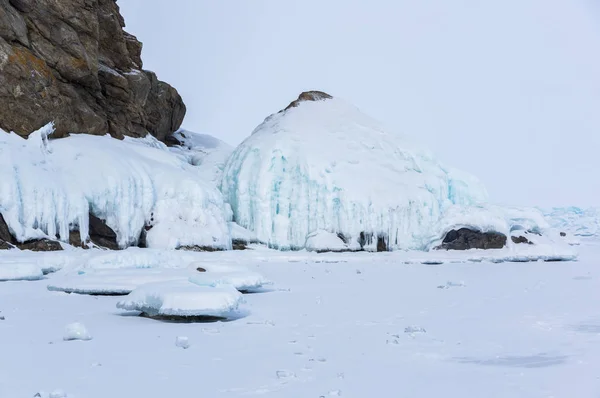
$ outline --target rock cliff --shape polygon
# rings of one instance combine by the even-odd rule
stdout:
[[[142,45],[135,37],[123,30],[125,24],[115,0],[0,0],[0,128],[25,136],[51,121],[56,122],[56,138],[70,133],[109,134],[118,138],[124,136],[142,136],[149,132],[161,141],[178,129],[185,115],[185,106],[176,89],[158,79],[153,72],[143,70],[141,57]]]

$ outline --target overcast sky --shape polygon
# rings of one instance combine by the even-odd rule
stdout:
[[[600,8],[595,0],[363,0],[306,0],[298,1],[266,0],[118,0],[129,31],[144,43],[142,56],[145,68],[156,71],[159,77],[177,87],[189,109],[183,126],[189,130],[212,134],[233,145],[242,141],[266,116],[283,108],[302,91],[316,89],[346,99],[393,130],[410,134],[447,164],[476,174],[487,187],[493,202],[522,205],[559,206],[567,205],[600,206]]]

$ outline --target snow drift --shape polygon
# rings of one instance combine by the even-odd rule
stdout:
[[[384,242],[385,249],[425,249],[431,238],[432,231],[448,207],[455,205],[470,205],[487,200],[486,190],[475,178],[444,166],[429,153],[416,147],[405,136],[388,132],[375,121],[350,104],[325,94],[311,97],[311,93],[303,93],[300,98],[283,111],[268,117],[231,155],[225,167],[221,189],[226,200],[232,207],[235,222],[255,233],[258,239],[272,247],[285,250],[305,248],[309,235],[322,231],[342,235],[351,248],[358,242],[367,250],[374,250]]]
[[[48,141],[53,129],[52,125],[48,125],[24,139],[13,133],[0,132],[0,209],[14,237],[21,241],[49,236],[67,241],[70,230],[79,229],[83,240],[88,236],[88,216],[89,212],[104,220],[116,233],[119,246],[124,247],[136,244],[144,227],[151,226],[146,239],[148,247],[163,248],[198,245],[227,249],[231,247],[227,208],[218,189],[199,176],[198,169],[189,164],[187,160],[170,152],[166,146],[153,138],[116,140],[107,136],[74,135],[60,140]]]

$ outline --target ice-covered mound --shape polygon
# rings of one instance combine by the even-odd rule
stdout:
[[[117,303],[117,308],[138,311],[152,317],[204,317],[227,318],[233,315],[243,300],[242,294],[230,285],[221,285],[217,287],[197,285],[186,280],[178,280],[146,284],[137,288],[122,300]]]
[[[236,223],[254,232],[259,240],[279,249],[304,249],[309,234],[320,230],[343,234],[350,244],[359,243],[368,250],[376,250],[378,245],[391,249],[424,249],[433,229],[447,207],[453,204],[469,205],[486,199],[486,191],[475,178],[450,169],[441,164],[429,153],[416,147],[404,136],[389,132],[358,109],[342,100],[324,95],[303,95],[283,111],[270,116],[232,153],[225,167],[221,188],[226,201],[231,205]]]
[[[568,207],[564,208],[555,208],[543,212],[549,222],[554,228],[571,235],[582,238],[596,238],[600,237],[600,208],[595,207],[584,209],[577,207]]]
[[[180,155],[187,159],[189,163],[195,166],[200,166],[197,173],[204,179],[216,185],[220,183],[224,167],[228,158],[233,151],[233,147],[211,135],[195,133],[187,130],[180,129],[172,135],[172,140],[176,141],[177,145],[171,148],[171,151]]]
[[[122,248],[137,243],[144,226],[153,226],[147,233],[146,241],[147,247],[168,248],[197,245],[228,249],[231,245],[227,222],[228,210],[219,191],[211,184],[200,178],[199,170],[152,137],[141,139],[126,138],[122,141],[105,136],[77,135],[49,142],[48,137],[53,131],[52,125],[48,125],[24,139],[15,134],[0,133],[0,210],[14,236],[20,241],[48,236],[68,240],[70,228],[80,229],[82,240],[88,236],[88,218],[89,212],[102,219],[116,232],[118,243]]]

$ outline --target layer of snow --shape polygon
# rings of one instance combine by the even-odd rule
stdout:
[[[92,336],[84,325],[78,322],[70,323],[70,324],[66,325],[65,330],[63,337],[63,340],[68,341],[77,340],[81,340],[86,341],[92,339]]]
[[[226,318],[236,311],[243,300],[242,294],[230,285],[220,285],[216,287],[198,285],[185,280],[177,280],[145,284],[138,287],[122,300],[117,303],[118,309],[141,311],[151,316],[161,315],[170,316],[205,316]]]
[[[228,322],[193,324],[152,321],[114,307],[122,297],[91,297],[47,291],[47,282],[20,281],[0,284],[0,333],[3,343],[0,364],[0,397],[33,397],[37,391],[53,391],[59,388],[78,398],[135,397],[188,397],[191,391],[207,397],[332,397],[389,397],[438,397],[450,398],[479,397],[504,398],[597,397],[600,360],[598,301],[600,297],[600,246],[585,241],[576,248],[581,254],[576,262],[493,263],[486,261],[453,263],[482,257],[491,253],[437,252],[336,253],[280,252],[264,249],[194,254],[199,264],[224,264],[231,268],[246,267],[277,282],[271,292],[245,295],[244,317]],[[84,323],[95,339],[81,344],[61,341],[64,326],[74,320]],[[64,252],[68,268],[80,261],[83,251]],[[403,264],[411,260],[445,260],[443,265]],[[186,350],[175,346],[177,336],[188,336],[190,345]],[[61,274],[47,274],[50,283]]]
[[[147,234],[148,247],[171,248],[187,245],[207,246],[228,249],[231,245],[227,223],[228,210],[219,191],[211,184],[198,177],[200,168],[192,166],[179,156],[175,155],[163,144],[152,138],[116,140],[107,136],[74,135],[60,140],[47,141],[53,127],[49,125],[34,133],[26,140],[15,134],[0,133],[0,209],[10,229],[19,241],[47,236],[67,238],[71,229],[78,225],[83,240],[88,236],[88,215],[90,211],[108,224],[116,232],[120,247],[136,244],[144,225],[150,224],[154,226]]]
[[[183,145],[170,148],[171,151],[182,156],[191,164],[198,167],[198,174],[206,180],[216,185],[220,184],[222,174],[227,160],[234,149],[230,145],[210,135],[196,133],[185,130],[179,130],[172,135]]]
[[[278,249],[299,249],[304,247],[309,233],[321,230],[344,233],[350,241],[356,242],[361,232],[385,236],[393,249],[423,249],[431,233],[431,229],[451,204],[468,205],[486,200],[486,191],[475,178],[445,167],[427,152],[417,148],[404,136],[387,132],[376,122],[339,98],[314,102],[303,102],[297,107],[270,116],[233,152],[225,167],[221,188],[226,201],[231,205],[236,223],[256,233],[260,241]]]
[[[259,273],[247,270],[240,266],[229,269],[220,266],[212,267],[203,263],[193,263],[188,267],[183,269],[163,268],[101,269],[63,273],[52,278],[48,284],[48,289],[52,291],[60,291],[70,293],[112,295],[123,295],[128,294],[138,287],[149,283],[169,281],[189,281],[196,284],[206,286],[216,286],[228,284],[241,291],[252,291],[257,290],[271,283]],[[197,272],[198,267],[204,268],[207,272]]]

